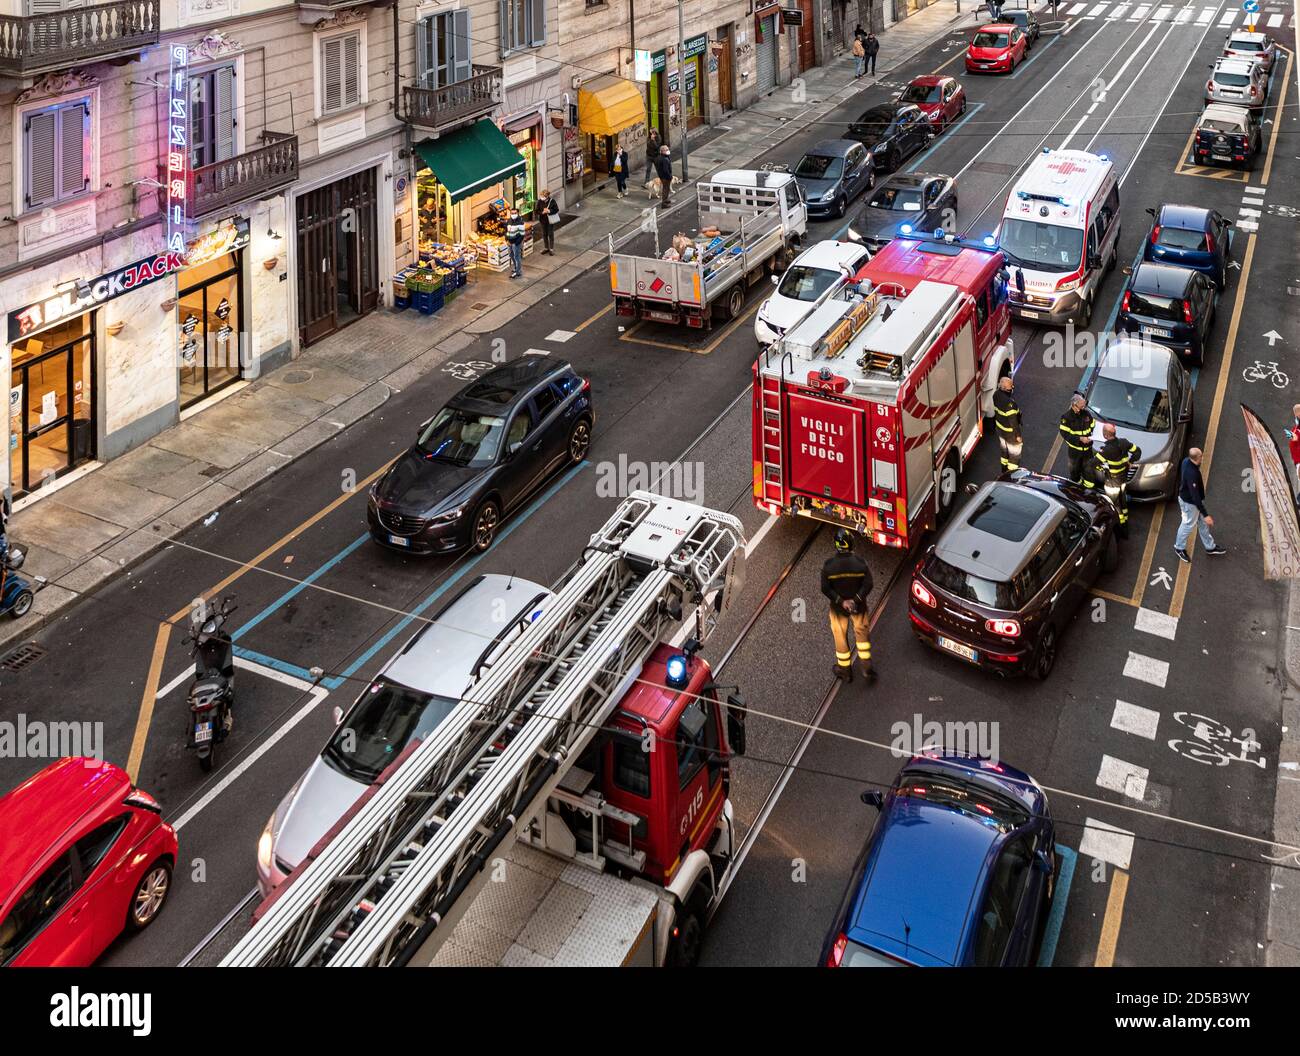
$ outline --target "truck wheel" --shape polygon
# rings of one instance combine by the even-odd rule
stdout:
[[[698,960],[703,939],[703,925],[702,918],[693,906],[685,906],[676,921],[667,959],[669,967],[693,967]]]
[[[726,306],[727,317],[730,319],[735,319],[739,317],[743,311],[745,298],[743,288],[739,283],[728,292]]]

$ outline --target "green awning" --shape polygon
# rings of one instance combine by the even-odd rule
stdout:
[[[527,167],[523,157],[491,120],[482,119],[473,124],[436,139],[423,140],[415,145],[416,153],[448,192],[453,204],[509,177],[523,173]]]

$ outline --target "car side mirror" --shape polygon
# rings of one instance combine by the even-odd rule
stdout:
[[[512,457],[522,449],[523,445],[523,441],[517,441],[510,444],[507,450],[508,457]]]
[[[978,490],[978,486],[972,482],[964,485],[963,490],[966,495],[971,496],[975,495]]]
[[[336,705],[332,710],[332,717],[336,726],[342,723],[344,716],[344,712],[342,706]]]
[[[775,274],[771,276],[772,285],[779,286],[780,280],[780,276]]]
[[[1155,218],[1156,212],[1154,208],[1146,208],[1145,211],[1147,214]]]
[[[1040,849],[1034,856],[1034,867],[1039,872],[1050,876],[1054,870],[1054,865],[1051,856],[1045,851]]]
[[[863,791],[860,797],[862,802],[866,805],[871,806],[878,810],[882,809],[884,797],[882,792],[875,789]]]

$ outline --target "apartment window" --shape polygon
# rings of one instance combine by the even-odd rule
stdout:
[[[354,32],[324,39],[320,43],[320,66],[321,70],[320,109],[323,116],[347,109],[360,103],[362,99],[361,53],[362,49],[361,33]]]
[[[545,23],[545,0],[499,0],[499,13],[501,29],[501,51],[503,55],[516,50],[538,46],[545,43],[546,36]]]
[[[25,182],[25,203],[27,209],[40,208],[70,199],[83,193],[90,186],[90,102],[83,99],[28,112],[23,115]]]
[[[472,74],[470,12],[457,10],[420,19],[417,23],[417,76],[420,87],[432,89],[441,87],[467,79]]]
[[[236,130],[235,69],[233,64],[204,71],[190,77],[191,166],[196,168],[227,160],[236,154]]]

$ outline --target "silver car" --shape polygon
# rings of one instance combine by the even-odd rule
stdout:
[[[1277,56],[1278,46],[1267,34],[1242,30],[1231,34],[1225,42],[1223,52],[1224,56],[1251,59],[1258,61],[1266,73],[1271,73]]]
[[[1268,75],[1258,61],[1249,59],[1221,57],[1213,64],[1210,79],[1206,82],[1204,96],[1207,101],[1254,107],[1263,107],[1267,100],[1269,80]]]
[[[348,712],[334,711],[338,728],[320,755],[283,798],[262,833],[257,849],[257,874],[262,896],[269,894],[303,859],[378,777],[414,741],[427,737],[470,691],[491,664],[540,613],[551,595],[547,588],[514,576],[480,575],[436,614],[373,679]]]
[[[1129,480],[1128,495],[1131,502],[1165,501],[1177,493],[1180,464],[1186,450],[1193,418],[1191,377],[1170,348],[1133,337],[1119,337],[1108,344],[1087,388],[1087,404],[1095,419],[1094,451],[1103,444],[1102,427],[1107,422],[1115,424],[1118,435],[1133,442],[1141,451],[1136,470]]]

